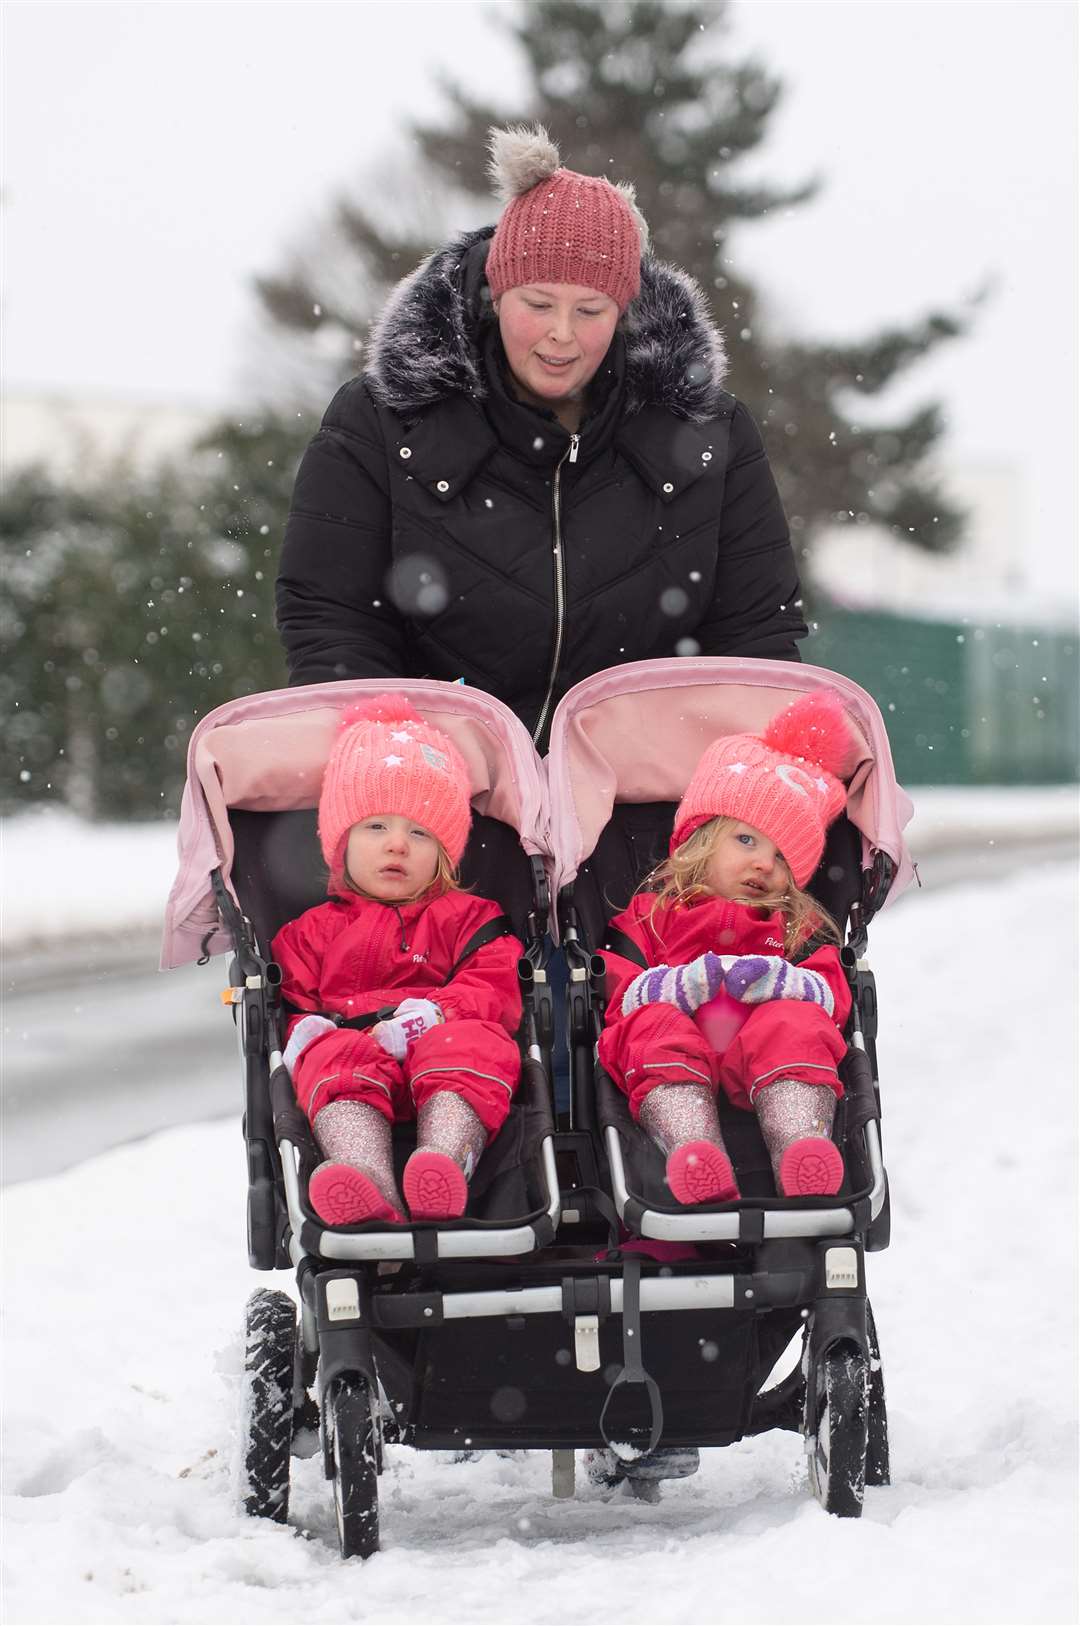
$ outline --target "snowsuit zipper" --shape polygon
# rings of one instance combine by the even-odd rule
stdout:
[[[561,653],[565,627],[565,564],[562,547],[560,502],[561,492],[561,472],[564,462],[576,463],[580,441],[579,433],[570,435],[570,445],[557,464],[554,473],[552,492],[553,524],[553,556],[555,585],[556,625],[553,655],[547,692],[532,738],[534,744],[538,744],[546,723],[552,700]]]

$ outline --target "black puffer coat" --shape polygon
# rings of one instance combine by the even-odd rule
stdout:
[[[339,390],[299,468],[277,583],[278,622],[294,684],[348,677],[459,677],[498,696],[518,714],[543,747],[554,704],[575,682],[610,665],[679,653],[730,654],[798,659],[796,640],[807,632],[797,605],[799,588],[786,522],[757,428],[746,409],[722,389],[722,342],[691,279],[649,258],[642,265],[641,289],[592,384],[580,434],[571,436],[550,413],[519,403],[512,395],[483,272],[491,228],[464,236],[429,259],[394,292],[372,336],[370,368]]]

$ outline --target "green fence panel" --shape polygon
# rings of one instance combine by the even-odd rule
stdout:
[[[873,612],[860,613],[830,609],[821,615],[803,649],[805,659],[847,675],[875,696],[888,726],[899,780],[909,784],[1041,784],[1074,782],[1080,775],[1080,640],[1075,632],[1034,627],[931,622]]]

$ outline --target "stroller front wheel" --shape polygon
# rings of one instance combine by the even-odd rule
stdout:
[[[817,1366],[815,1392],[807,1392],[807,1437],[810,1483],[815,1496],[827,1512],[839,1517],[857,1518],[861,1516],[866,1475],[869,1397],[869,1370],[864,1352],[849,1342],[839,1342],[826,1349]]]
[[[367,1558],[379,1550],[378,1489],[377,1480],[381,1465],[381,1441],[368,1384],[361,1376],[351,1375],[336,1379],[327,1395],[323,1412],[328,1464],[331,1473],[341,1556]]]

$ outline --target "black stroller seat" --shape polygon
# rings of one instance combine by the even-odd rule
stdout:
[[[414,1229],[427,1233],[451,1230],[488,1232],[495,1254],[518,1252],[545,1245],[553,1237],[558,1194],[550,1179],[551,1099],[547,1067],[542,1057],[530,1054],[524,1023],[521,1085],[504,1126],[486,1148],[470,1183],[467,1213],[458,1221],[425,1222]],[[266,959],[279,927],[326,899],[326,872],[317,837],[315,808],[273,812],[230,809],[234,846],[232,882],[256,944]],[[322,1157],[303,1112],[297,1107],[287,1074],[280,1067],[271,1075],[270,1088],[276,1140],[286,1140],[296,1154],[297,1194],[303,1217],[297,1239],[306,1254],[336,1259],[370,1257],[379,1246],[374,1237],[387,1238],[388,1257],[413,1257],[416,1250],[388,1239],[410,1227],[387,1227],[379,1221],[326,1229],[307,1202],[307,1181]],[[462,885],[500,904],[509,929],[535,953],[539,933],[536,891],[538,876],[523,852],[516,832],[496,818],[477,814],[461,866]],[[415,1145],[415,1125],[401,1122],[393,1130],[394,1159],[398,1180]],[[287,1190],[278,1192],[273,1224],[281,1237],[289,1228]],[[530,964],[522,971],[528,984]]]
[[[571,890],[559,903],[579,951],[586,956],[608,947],[633,959],[635,946],[620,933],[617,940],[611,925],[649,874],[667,854],[677,803],[616,803],[590,858],[582,864]],[[674,1202],[664,1179],[664,1160],[658,1148],[631,1119],[626,1100],[597,1060],[590,1069],[583,1061],[578,1070],[595,1099],[596,1120],[601,1135],[610,1128],[618,1135],[629,1201],[622,1213],[624,1223],[637,1230],[647,1210],[685,1217],[688,1210]],[[793,1201],[778,1197],[765,1147],[754,1115],[732,1105],[721,1090],[716,1100],[724,1141],[735,1168],[742,1196],[739,1205],[700,1205],[693,1213],[726,1212],[749,1203],[768,1209],[790,1209]],[[846,922],[862,894],[858,831],[843,817],[829,828],[824,855],[808,888],[835,921]],[[839,1104],[833,1135],[845,1158],[846,1179],[838,1196],[844,1203],[868,1200],[873,1184],[860,1135],[847,1133],[848,1122],[859,1128],[856,1112],[848,1112],[848,1103],[859,1082],[858,1052],[849,1051],[839,1070],[849,1092]],[[799,1199],[822,1212],[836,1206],[836,1198]],[[602,1021],[602,994],[596,1012]]]

